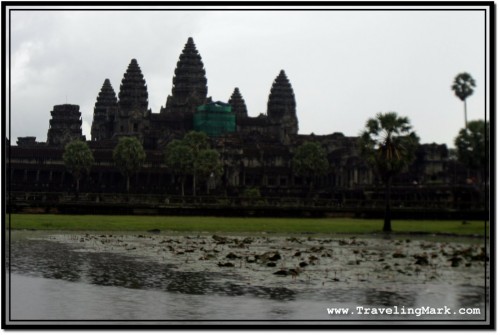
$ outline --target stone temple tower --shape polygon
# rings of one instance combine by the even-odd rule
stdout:
[[[294,93],[291,85],[284,71],[282,69],[272,85],[268,100],[267,115],[270,123],[277,128],[281,140],[286,142],[289,135],[294,135],[298,133],[298,120],[296,114],[296,106]]]
[[[198,106],[205,104],[207,101],[207,92],[208,92],[206,75],[203,63],[194,43],[193,38],[189,37],[187,42],[178,60],[173,79],[172,95],[168,96],[165,108],[162,108],[161,113],[174,113],[193,114]]]
[[[231,106],[232,107],[232,111],[236,114],[236,118],[238,119],[242,119],[248,117],[248,114],[246,105],[244,100],[239,90],[240,89],[236,87],[233,92],[228,102]]]
[[[114,135],[133,135],[140,136],[144,131],[149,129],[149,119],[151,112],[148,108],[148,94],[146,82],[136,59],[132,59],[125,73],[120,86],[119,99],[118,104],[119,110],[114,121]]]
[[[52,146],[63,146],[65,145],[73,140],[85,140],[85,136],[82,135],[82,124],[81,113],[78,105],[64,104],[54,106],[51,112],[51,119],[49,124],[49,128],[47,136],[47,143]]]
[[[105,79],[105,80],[97,98],[94,109],[93,120],[91,130],[91,135],[92,141],[97,141],[111,138],[113,133],[113,122],[118,109],[118,103],[116,94],[111,84],[109,79]]]

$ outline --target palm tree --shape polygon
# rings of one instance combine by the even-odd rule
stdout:
[[[473,94],[474,90],[472,89],[476,86],[475,81],[470,74],[465,72],[457,75],[454,80],[453,84],[451,88],[455,93],[455,94],[460,100],[464,102],[465,130],[467,132],[467,112],[466,99]]]
[[[413,130],[408,117],[400,117],[394,112],[389,112],[384,114],[378,113],[375,118],[368,120],[360,138],[361,152],[375,168],[385,185],[385,211],[383,231],[389,233],[392,229],[391,225],[390,204],[390,194],[393,177],[400,173],[413,161],[418,143],[419,139]]]
[[[467,173],[470,170],[476,172],[477,180],[479,182],[487,181],[488,158],[490,131],[490,126],[489,121],[479,120],[473,120],[468,123],[467,132],[465,129],[461,129],[458,135],[455,139],[455,143],[458,160],[467,167]]]

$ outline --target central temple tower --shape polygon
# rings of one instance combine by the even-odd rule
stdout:
[[[194,43],[193,38],[189,37],[187,42],[179,58],[173,79],[172,95],[168,95],[165,108],[161,108],[161,113],[174,113],[193,114],[198,106],[207,103],[207,93],[208,91],[206,74],[203,63]]]

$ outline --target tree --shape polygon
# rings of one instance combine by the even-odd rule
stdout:
[[[205,149],[209,149],[210,145],[208,136],[205,133],[201,132],[194,131],[190,131],[185,135],[183,139],[183,143],[191,147],[195,155],[199,153],[201,151]]]
[[[130,176],[134,174],[139,171],[145,161],[146,155],[142,145],[138,139],[134,137],[121,137],[118,143],[113,152],[113,158],[117,167],[126,178],[127,182],[126,186],[127,192],[129,192],[130,186]]]
[[[242,195],[244,199],[242,202],[242,205],[261,205],[265,203],[265,202],[262,198],[260,190],[258,187],[252,187],[250,188],[246,188],[243,193]]]
[[[319,176],[323,176],[327,173],[329,165],[326,153],[319,143],[315,142],[306,142],[297,148],[292,161],[292,168],[296,174],[310,179],[310,190],[312,189],[313,183],[313,178]]]
[[[209,192],[210,186],[210,182],[213,181],[214,182],[222,176],[223,170],[222,164],[219,157],[219,153],[213,149],[205,149],[200,151],[196,159],[195,169],[194,173],[206,181],[206,185],[207,195]]]
[[[170,168],[175,175],[180,175],[181,185],[181,193],[183,197],[185,195],[184,188],[186,176],[191,173],[193,173],[193,167],[194,159],[192,149],[186,144],[182,141],[178,140],[174,140],[167,145],[164,156],[166,165]]]
[[[478,179],[481,181],[485,180],[486,175],[484,174],[488,163],[489,137],[489,123],[482,120],[477,120],[468,122],[468,131],[461,129],[458,136],[455,139],[455,144],[457,151],[458,160],[468,168],[474,171],[478,174]]]
[[[455,94],[460,100],[464,102],[464,108],[465,128],[466,130],[468,125],[467,118],[467,112],[466,99],[473,94],[474,90],[472,89],[476,86],[475,81],[470,74],[465,72],[457,75],[454,80],[453,84],[451,88],[455,93]]]
[[[83,173],[89,173],[92,166],[94,162],[94,158],[92,153],[86,142],[79,140],[74,140],[66,145],[63,155],[63,159],[64,163],[67,168],[72,174],[76,181],[76,192],[79,193],[80,180]]]
[[[196,196],[196,184],[198,177],[207,181],[207,192],[209,194],[210,182],[219,179],[223,172],[223,169],[218,152],[210,148],[209,138],[206,134],[202,132],[191,131],[186,134],[182,140],[174,140],[167,145],[165,152],[165,161],[167,165],[176,175],[181,175],[182,193],[184,197],[184,185],[186,176],[191,173],[193,180],[193,196]]]
[[[385,185],[385,213],[383,231],[388,232],[392,231],[391,223],[390,202],[390,191],[393,178],[400,173],[413,161],[419,140],[416,134],[412,130],[408,117],[400,117],[394,112],[389,112],[384,114],[378,113],[375,118],[369,119],[366,123],[365,129],[360,136],[361,151],[371,165],[374,166]]]
[[[199,171],[198,165],[199,161],[198,159],[201,151],[209,149],[209,140],[207,135],[202,132],[190,131],[183,138],[182,142],[190,148],[193,160],[192,172],[193,180],[193,196],[196,196],[196,183],[197,175],[199,175]]]

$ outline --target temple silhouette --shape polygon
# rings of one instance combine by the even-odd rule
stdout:
[[[216,181],[209,198],[227,199],[219,203],[229,206],[242,206],[248,202],[242,200],[247,189],[258,189],[265,205],[285,208],[300,207],[344,208],[353,209],[379,208],[383,202],[383,193],[375,172],[360,155],[357,137],[346,136],[339,132],[326,135],[300,134],[294,93],[291,82],[284,70],[280,71],[271,84],[266,113],[253,117],[248,115],[243,93],[236,87],[226,102],[208,98],[207,79],[203,62],[192,38],[188,38],[177,63],[173,79],[171,93],[158,113],[153,112],[148,106],[148,88],[137,59],[132,59],[123,76],[117,95],[109,79],[105,79],[95,101],[90,139],[86,139],[82,132],[81,112],[78,105],[67,104],[54,106],[51,112],[46,142],[37,142],[35,136],[18,137],[16,145],[8,145],[8,184],[9,198],[13,209],[22,210],[24,204],[52,210],[66,201],[71,204],[74,181],[61,160],[65,145],[75,139],[87,140],[96,160],[91,172],[82,179],[79,201],[94,206],[124,201],[119,195],[125,193],[124,178],[113,163],[112,151],[121,136],[135,136],[142,142],[148,156],[143,167],[131,180],[131,189],[126,201],[135,198],[138,206],[173,205],[180,194],[180,187],[164,162],[163,153],[165,146],[174,139],[180,139],[188,132],[194,130],[203,131],[209,135],[211,144],[220,154],[224,169],[221,179]],[[424,208],[466,210],[485,208],[480,191],[466,183],[466,168],[449,157],[449,151],[445,144],[420,144],[414,163],[394,181],[393,203],[397,207],[419,209]],[[308,178],[294,174],[291,165],[295,149],[306,141],[316,141],[326,150],[330,169],[326,176]]]

